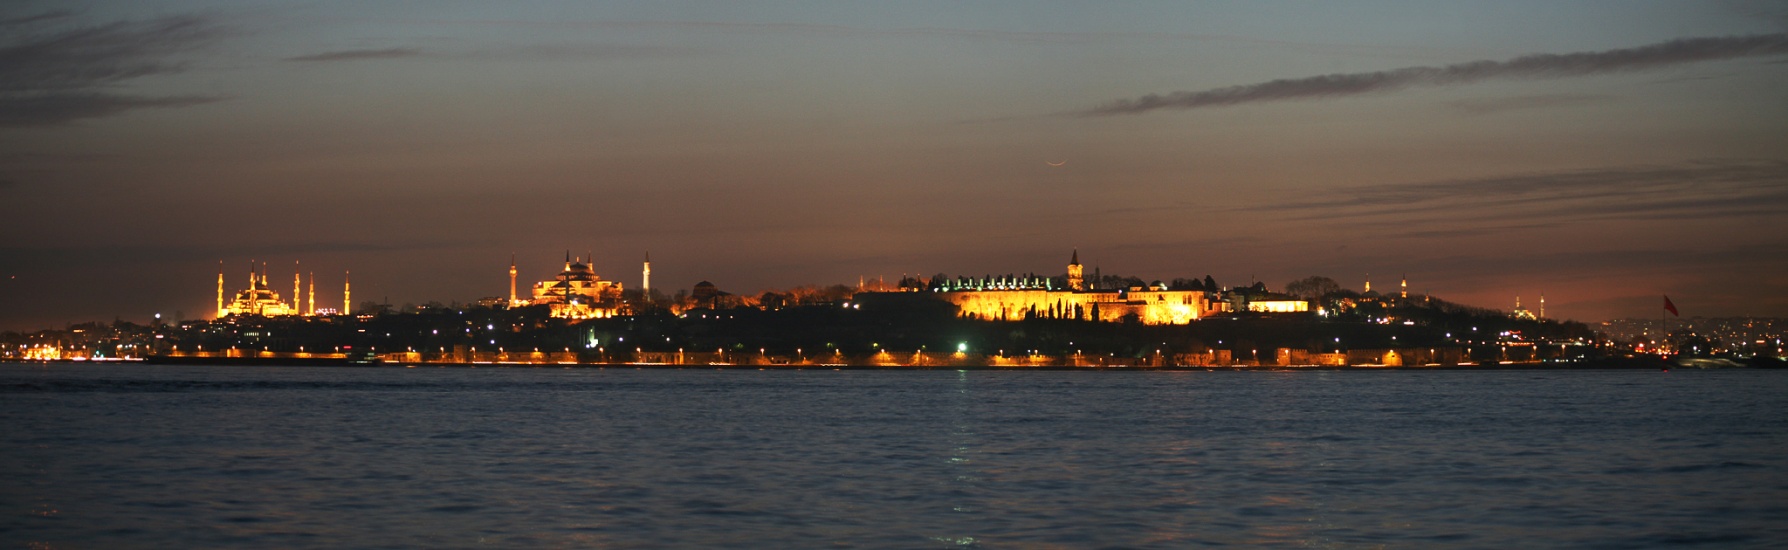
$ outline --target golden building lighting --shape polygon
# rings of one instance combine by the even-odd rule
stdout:
[[[604,280],[593,271],[591,258],[574,258],[567,252],[564,267],[553,279],[536,283],[531,290],[531,299],[523,303],[512,300],[512,305],[545,305],[550,307],[550,315],[557,318],[578,319],[607,318],[624,313],[625,306],[621,301],[622,286],[621,282]],[[512,259],[512,282],[514,270]]]
[[[1225,310],[1226,303],[1213,299],[1212,294],[1204,290],[1172,289],[1160,282],[1123,289],[1088,289],[1082,277],[1083,270],[1075,250],[1068,265],[1068,288],[1055,288],[1050,278],[1029,276],[968,279],[943,282],[935,291],[938,297],[957,306],[962,317],[986,320],[1014,321],[1030,318],[1072,319],[1117,322],[1132,318],[1144,324],[1155,325],[1185,324]],[[1304,311],[1308,306],[1305,302],[1303,310],[1291,305],[1273,305],[1275,311]]]
[[[259,274],[251,261],[250,286],[236,294],[233,300],[226,304],[222,301],[222,274],[220,269],[219,284],[219,306],[217,317],[221,318],[230,315],[284,316],[297,314],[297,307],[281,300],[280,296],[268,284],[264,266]]]

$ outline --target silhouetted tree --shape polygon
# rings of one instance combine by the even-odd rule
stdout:
[[[1312,300],[1320,299],[1328,295],[1340,291],[1340,286],[1334,280],[1323,276],[1311,276],[1285,284],[1284,288],[1287,293],[1300,297]]]

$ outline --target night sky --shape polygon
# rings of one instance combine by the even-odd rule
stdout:
[[[1059,274],[1074,248],[1089,270],[1159,279],[1210,274],[1224,286],[1326,275],[1356,290],[1367,277],[1382,291],[1406,273],[1413,291],[1502,310],[1546,296],[1548,315],[1586,320],[1658,316],[1664,293],[1687,315],[1788,315],[1788,3],[1729,1],[1249,2],[1224,2],[106,2],[5,2],[0,16],[0,329],[61,328],[66,322],[210,315],[220,260],[232,291],[244,285],[250,260],[268,262],[274,287],[289,294],[294,260],[316,275],[320,307],[339,307],[342,271],[353,270],[355,300],[462,302],[507,294],[507,263],[516,255],[524,286],[557,271],[564,255],[594,253],[597,273],[637,289],[641,257],[651,252],[654,287],[671,293],[706,279],[733,293],[906,275]]]

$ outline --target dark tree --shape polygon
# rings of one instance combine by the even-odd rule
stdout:
[[[1312,300],[1320,299],[1328,295],[1339,291],[1340,287],[1334,280],[1323,276],[1311,276],[1285,284],[1285,291],[1290,294]]]

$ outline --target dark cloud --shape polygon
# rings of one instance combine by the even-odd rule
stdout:
[[[390,48],[386,49],[363,49],[334,51],[286,58],[284,61],[307,62],[351,61],[358,60],[401,58],[422,55],[421,51],[410,48]]]
[[[1412,67],[1368,73],[1342,73],[1196,91],[1182,91],[1115,101],[1080,114],[1095,116],[1137,114],[1163,109],[1190,109],[1229,106],[1260,102],[1331,98],[1399,90],[1412,87],[1460,85],[1495,79],[1555,78],[1641,70],[1688,63],[1761,56],[1788,54],[1788,34],[1680,39],[1633,48],[1563,54],[1536,54],[1500,61],[1483,60],[1442,66]]]
[[[0,98],[0,127],[32,127],[53,126],[76,120],[108,116],[135,109],[181,107],[216,102],[223,98],[190,96],[186,97],[147,97],[100,93],[59,93],[32,96]]]
[[[1486,178],[1365,186],[1336,189],[1327,198],[1257,207],[1248,210],[1282,212],[1302,220],[1379,219],[1388,225],[1406,225],[1423,212],[1446,212],[1434,222],[1497,222],[1526,221],[1544,223],[1571,219],[1616,218],[1675,219],[1745,216],[1782,216],[1788,213],[1788,161],[1705,160],[1672,165],[1648,165]],[[1441,229],[1440,231],[1467,231],[1473,228]]]
[[[8,19],[0,19],[0,26],[13,25],[20,25],[61,19],[71,17],[73,13],[66,10],[55,10],[34,15],[20,17]]]
[[[1451,102],[1450,106],[1464,113],[1476,115],[1490,114],[1505,111],[1556,107],[1578,105],[1611,101],[1614,97],[1605,95],[1573,94],[1547,94],[1513,97],[1462,100]]]
[[[193,244],[106,245],[51,247],[0,247],[0,257],[17,258],[21,263],[84,266],[123,262],[143,264],[228,261],[234,263],[240,260],[254,258],[265,260],[272,258],[299,258],[370,252],[381,253],[462,248],[466,243],[443,241],[408,241],[383,243],[382,242],[319,242],[209,245]]]
[[[134,109],[186,106],[219,100],[211,97],[151,97],[123,94],[114,90],[120,83],[146,76],[179,72],[185,68],[170,58],[208,45],[224,34],[221,28],[205,17],[179,16],[136,22],[120,22],[25,36],[0,46],[0,127],[50,126],[87,118],[107,116]]]
[[[1404,232],[1396,236],[1415,238],[1454,238],[1506,233],[1512,231],[1553,228],[1559,225],[1555,223],[1537,223],[1535,224],[1527,224],[1441,229],[1418,230]]]

